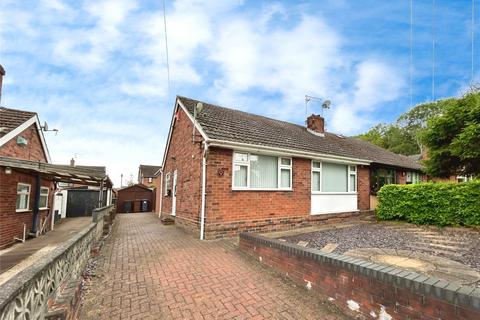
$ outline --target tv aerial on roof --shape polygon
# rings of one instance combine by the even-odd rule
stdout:
[[[323,101],[322,106],[321,104],[322,110],[322,117],[323,115],[323,110],[325,109],[329,109],[331,105],[331,101],[327,99],[324,99],[317,97],[306,95],[305,96],[305,112],[306,118],[308,115],[308,103],[312,100],[319,101]]]
[[[57,134],[59,130],[57,129],[53,129],[49,130],[49,127],[46,121],[45,121],[43,126],[41,126],[41,130],[45,132],[55,132],[55,136]]]

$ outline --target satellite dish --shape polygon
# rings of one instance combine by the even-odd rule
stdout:
[[[48,131],[48,125],[46,121],[44,123],[43,129],[44,131]]]
[[[330,109],[329,108],[331,104],[331,101],[329,100],[325,100],[322,105],[322,108],[326,109]]]

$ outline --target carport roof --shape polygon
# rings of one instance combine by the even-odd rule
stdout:
[[[86,185],[97,186],[103,181],[107,187],[112,187],[112,182],[104,170],[85,167],[75,167],[25,160],[6,157],[0,157],[0,167],[9,167],[18,171],[38,173],[51,180],[57,182],[73,183]]]

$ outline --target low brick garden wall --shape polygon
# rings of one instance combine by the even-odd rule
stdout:
[[[473,287],[462,286],[412,272],[385,266],[333,253],[324,253],[315,249],[309,249],[274,239],[252,234],[242,233],[240,237],[240,249],[261,262],[284,274],[298,284],[316,292],[322,297],[332,302],[352,316],[362,316],[368,319],[456,319],[460,320],[480,319],[480,290]]]

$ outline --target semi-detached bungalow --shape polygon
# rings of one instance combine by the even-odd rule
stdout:
[[[222,107],[179,96],[176,100],[162,165],[162,176],[160,212],[163,217],[174,217],[176,224],[186,229],[200,233],[200,238],[210,239],[235,235],[242,231],[258,231],[279,230],[325,222],[329,219],[336,221],[358,215],[371,210],[375,204],[375,193],[383,185],[389,183],[415,183],[423,179],[420,163],[408,157],[396,154],[359,139],[325,132],[323,117],[311,114],[303,126]]]

